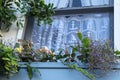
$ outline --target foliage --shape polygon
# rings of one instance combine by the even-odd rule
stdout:
[[[33,78],[33,72],[38,72],[40,75],[41,77],[41,75],[40,71],[36,68],[31,67],[30,64],[25,64],[27,68],[27,72],[30,80]]]
[[[110,47],[110,43],[107,41],[101,42],[103,41],[93,41],[86,37],[83,38],[82,35],[82,33],[80,32],[77,33],[79,40],[81,41],[81,45],[79,42],[77,46],[72,46],[72,53],[77,53],[77,59],[84,63],[88,63],[88,65],[90,69],[90,70],[94,70],[94,69],[98,68],[104,71],[104,70],[108,70],[111,69],[113,62],[114,64],[115,59],[114,52],[112,48]]]
[[[32,79],[33,75],[32,71],[32,67],[30,65],[26,64],[27,68],[27,72],[30,79]]]
[[[22,23],[18,21],[17,20],[17,15],[16,17],[15,12],[17,12],[17,10],[14,6],[13,3],[14,5],[14,0],[0,0],[0,30],[5,31],[9,31],[9,29],[13,22],[17,21],[17,23]],[[19,24],[18,25],[19,27]]]
[[[35,53],[32,47],[32,45],[33,45],[31,41],[28,41],[20,39],[17,41],[20,43],[16,43],[15,48],[16,46],[15,51],[15,53],[14,53],[17,57],[19,60],[20,61],[24,62],[28,62],[28,65],[27,63],[23,65],[26,65],[27,69],[28,76],[30,80],[33,78],[33,72],[38,72],[40,75],[40,71],[36,68],[31,67],[30,64],[31,62],[35,61],[34,56]]]
[[[0,36],[1,37],[2,37],[1,33]]]
[[[18,63],[17,58],[15,58],[14,54],[13,56],[13,52],[14,50],[10,47],[3,45],[5,44],[0,43],[0,66],[1,64],[0,69],[0,73],[3,74],[7,75],[7,77],[14,75],[13,74],[18,72],[18,65],[19,67]]]
[[[90,54],[88,58],[89,68],[92,70],[96,68],[98,68],[104,71],[111,69],[113,64],[114,64],[115,60],[114,51],[110,46],[110,43],[107,41],[103,43],[98,41],[96,41],[92,43],[91,46],[92,49]]]
[[[57,54],[54,53],[54,51],[50,50],[45,46],[42,47],[36,50],[32,48],[33,46],[32,42],[31,41],[23,40],[18,40],[18,43],[16,43],[15,50],[15,54],[18,58],[20,61],[25,62],[48,62],[46,61],[53,62],[58,62],[56,61],[65,58],[64,60],[66,61],[64,62],[74,62],[75,60],[75,54],[73,53],[74,54],[69,54],[67,50],[62,50],[62,49],[58,51],[61,51]],[[61,54],[64,53],[65,52],[65,54]]]
[[[27,72],[29,79],[31,80],[33,77],[34,72],[39,74],[41,77],[41,74],[38,68],[34,67],[31,66],[31,62],[26,62],[21,64],[20,63],[20,67],[21,67],[25,66],[26,68],[25,69]]]
[[[45,25],[46,24],[48,23],[49,25],[52,21],[51,16],[55,13],[54,11],[55,7],[54,9],[53,4],[45,4],[44,0],[17,0],[19,1],[15,0],[0,0],[0,30],[5,31],[9,31],[9,29],[13,22],[16,22],[16,24],[19,28],[20,26],[24,27],[23,26],[21,18],[20,21],[15,13],[18,13],[19,11],[23,14],[20,15],[25,14],[25,16],[29,17],[33,16],[33,17],[37,18],[38,24],[40,25],[43,21]],[[17,5],[14,5],[15,4]]]
[[[120,57],[120,51],[119,50],[115,50],[117,51],[114,51],[114,55]]]
[[[43,47],[36,50],[33,49],[33,45],[31,41],[24,40],[20,39],[22,40],[18,40],[18,43],[16,43],[15,50],[15,54],[18,58],[20,61],[25,62],[31,62],[38,61],[36,62],[40,61],[38,62],[44,62],[48,61],[52,62],[56,62],[57,59],[55,58],[59,58],[59,59],[63,56],[61,55],[57,56],[59,55],[55,55],[54,51],[49,50],[46,46]]]
[[[55,12],[54,11],[55,7],[54,9],[53,4],[49,3],[48,5],[46,4],[45,4],[44,0],[19,0],[19,2],[16,2],[16,4],[20,9],[18,10],[22,12],[21,13],[25,14],[25,16],[29,17],[33,16],[33,17],[37,18],[38,24],[39,26],[43,21],[45,25],[46,24],[48,23],[49,25],[52,21],[51,17]]]
[[[55,52],[50,50],[45,46],[39,49],[35,50],[32,49],[32,45],[31,43],[33,42],[24,40],[19,40],[20,43],[18,44],[17,42],[16,49],[16,53],[14,54],[18,55],[18,56],[20,59],[20,61],[34,61],[45,62],[49,61],[50,62],[57,62],[58,60],[62,60],[63,64],[65,62],[71,63],[72,62],[76,62],[76,58],[75,55],[76,57],[75,53],[69,54],[68,50],[66,48],[65,50],[61,49],[58,51],[61,51],[57,54],[53,53]],[[85,70],[84,69],[75,67],[74,68],[72,67],[76,65],[72,65],[68,64],[67,66],[69,66],[69,67],[74,69],[80,72],[81,72],[86,76],[92,80],[93,80],[94,77]],[[33,69],[29,64],[25,65],[27,66],[27,71],[30,79],[32,79],[33,75],[33,73],[32,69]],[[25,60],[22,59],[25,57]],[[25,55],[28,54],[30,55]],[[31,58],[32,56],[32,60]],[[63,54],[64,53],[66,54]]]
[[[91,44],[91,40],[89,38],[85,37],[83,37],[81,32],[78,32],[77,35],[78,37],[81,42],[80,44],[79,42],[77,46],[71,46],[72,48],[72,54],[73,54],[77,53],[75,52],[80,53],[80,55],[76,57],[82,62],[87,63],[88,62],[87,58],[89,57],[91,49],[90,42]]]
[[[78,71],[79,72],[80,72],[90,79],[90,80],[94,80],[94,76],[93,75],[89,73],[85,70],[79,67],[78,67],[74,64],[67,64],[67,66],[73,69]]]
[[[91,80],[94,80],[94,75],[90,74],[88,71],[83,69],[76,64],[76,62],[77,62],[75,53],[70,54],[70,52],[69,54],[67,48],[64,52],[66,53],[62,55],[59,53],[59,55],[56,55],[56,59],[58,59],[58,60],[61,59],[61,62],[65,65],[71,68],[72,69],[73,69],[81,73],[87,77]],[[57,56],[61,56],[58,58],[57,57]]]

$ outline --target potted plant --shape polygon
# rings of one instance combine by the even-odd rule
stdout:
[[[1,43],[0,44],[0,74],[3,75],[7,75],[5,76],[9,77],[18,72],[18,66],[19,66],[17,58],[15,57],[13,53],[14,52],[14,48],[13,50],[12,48],[5,45]]]
[[[77,43],[79,44],[75,46],[71,46],[72,48],[72,54],[78,54],[76,55],[78,62],[82,62],[83,64],[87,65],[87,68],[91,70],[90,71],[94,72],[95,73],[100,74],[98,73],[102,74],[107,71],[110,71],[113,67],[114,62],[115,64],[116,57],[115,57],[113,48],[110,46],[110,42],[108,41],[94,41],[90,39],[87,37],[83,37],[81,32],[80,31],[77,33],[78,39],[81,41]],[[96,73],[96,69],[100,70],[99,73],[97,71]]]
[[[35,71],[31,69],[34,69],[39,66],[40,67],[39,65],[42,64],[40,65],[45,64],[47,66],[46,64],[50,64],[49,65],[53,64],[53,62],[59,62],[57,61],[61,61],[60,63],[55,63],[54,64],[53,66],[55,66],[59,64],[59,67],[60,66],[68,66],[71,70],[71,68],[76,70],[80,72],[90,79],[93,80],[94,78],[95,77],[91,74],[90,74],[85,70],[80,67],[78,69],[78,66],[75,66],[73,63],[72,65],[70,64],[76,61],[75,59],[75,55],[73,54],[68,54],[68,52],[66,49],[65,51],[61,49],[60,48],[60,52],[57,54],[53,53],[55,52],[50,50],[45,46],[36,50],[35,51],[32,47],[34,44],[33,45],[31,41],[23,40],[17,40],[20,42],[16,44],[15,53],[15,54],[18,58],[20,62],[21,61],[24,63],[21,63],[22,65],[25,64],[27,69],[27,73],[28,73],[30,79],[34,78],[33,77],[33,72],[31,71]],[[26,66],[26,62],[30,63],[32,64],[27,64]],[[65,54],[63,54],[61,53],[65,52]],[[48,62],[52,62],[52,63],[51,64]],[[60,64],[62,62],[63,64],[63,65]],[[37,73],[39,71],[38,69]]]
[[[54,5],[50,3],[49,4],[45,4],[44,0],[19,0],[19,2],[16,2],[17,7],[18,6],[20,12],[21,10],[21,13],[25,15],[28,20],[30,20],[27,18],[32,18],[34,20],[35,17],[37,20],[38,25],[40,25],[42,23],[46,24],[50,24],[52,21],[51,16],[55,13],[54,9],[56,9],[52,6]]]

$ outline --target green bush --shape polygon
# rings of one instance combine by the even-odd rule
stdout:
[[[1,43],[0,44],[0,74],[6,75],[8,77],[12,76],[13,74],[18,72],[18,65],[19,67],[17,59],[14,57],[13,52],[14,50],[12,48],[5,45]]]

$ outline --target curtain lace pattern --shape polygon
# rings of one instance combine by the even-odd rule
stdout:
[[[76,35],[77,32],[80,31],[83,33],[83,36],[86,36],[94,40],[105,40],[109,39],[109,22],[110,24],[109,19],[109,13],[102,13],[100,14],[89,14],[88,16],[88,14],[73,16],[75,15],[71,16],[54,16],[53,19],[52,25],[44,25],[38,26],[36,21],[35,21],[33,30],[31,40],[32,40],[34,44],[34,48],[37,49],[41,47],[46,46],[50,49],[54,49],[57,54],[58,49],[62,48],[63,49],[67,48],[69,49],[71,45],[76,45],[76,44],[78,41],[78,39]]]

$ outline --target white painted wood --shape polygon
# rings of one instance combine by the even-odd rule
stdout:
[[[114,46],[115,50],[120,50],[120,0],[114,0]]]

